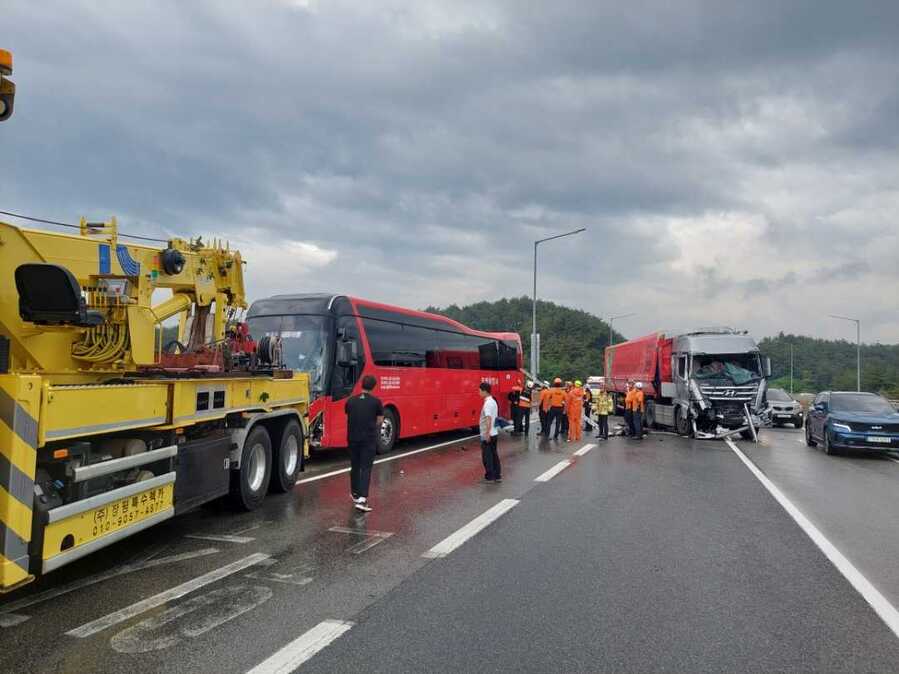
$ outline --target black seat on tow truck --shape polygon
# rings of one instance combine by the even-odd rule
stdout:
[[[74,325],[84,327],[93,327],[101,324],[106,320],[101,312],[87,310],[79,283],[70,270],[60,265],[41,263],[27,263],[19,266],[15,272],[15,281],[19,296],[19,316],[25,321],[41,324],[60,325]]]

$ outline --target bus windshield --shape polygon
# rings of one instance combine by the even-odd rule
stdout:
[[[251,335],[257,340],[264,336],[280,336],[282,340],[284,365],[291,369],[308,373],[310,377],[310,385],[314,393],[321,394],[327,381],[328,366],[332,359],[330,341],[332,319],[328,316],[314,315],[284,315],[282,316],[269,316],[249,317],[248,322]]]

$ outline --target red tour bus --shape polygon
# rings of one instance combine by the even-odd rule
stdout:
[[[320,447],[344,447],[348,444],[344,400],[360,391],[362,376],[372,374],[379,382],[374,392],[385,405],[385,419],[378,438],[378,453],[390,451],[397,439],[478,426],[481,403],[478,390],[480,381],[490,381],[503,418],[510,418],[508,393],[514,385],[522,385],[522,349],[519,334],[479,332],[443,316],[410,310],[346,296],[319,294],[278,295],[252,303],[246,319],[253,338],[281,336],[284,365],[309,373],[314,399],[310,409],[311,444]]]

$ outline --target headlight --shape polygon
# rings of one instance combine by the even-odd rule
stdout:
[[[850,426],[846,424],[842,423],[838,423],[834,422],[832,425],[832,429],[836,431],[847,432],[853,432]]]

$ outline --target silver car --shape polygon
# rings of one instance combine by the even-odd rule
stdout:
[[[772,388],[767,391],[767,405],[766,412],[773,426],[778,427],[785,425],[787,423],[792,423],[796,429],[803,427],[803,412],[801,404],[793,398],[783,389]]]

